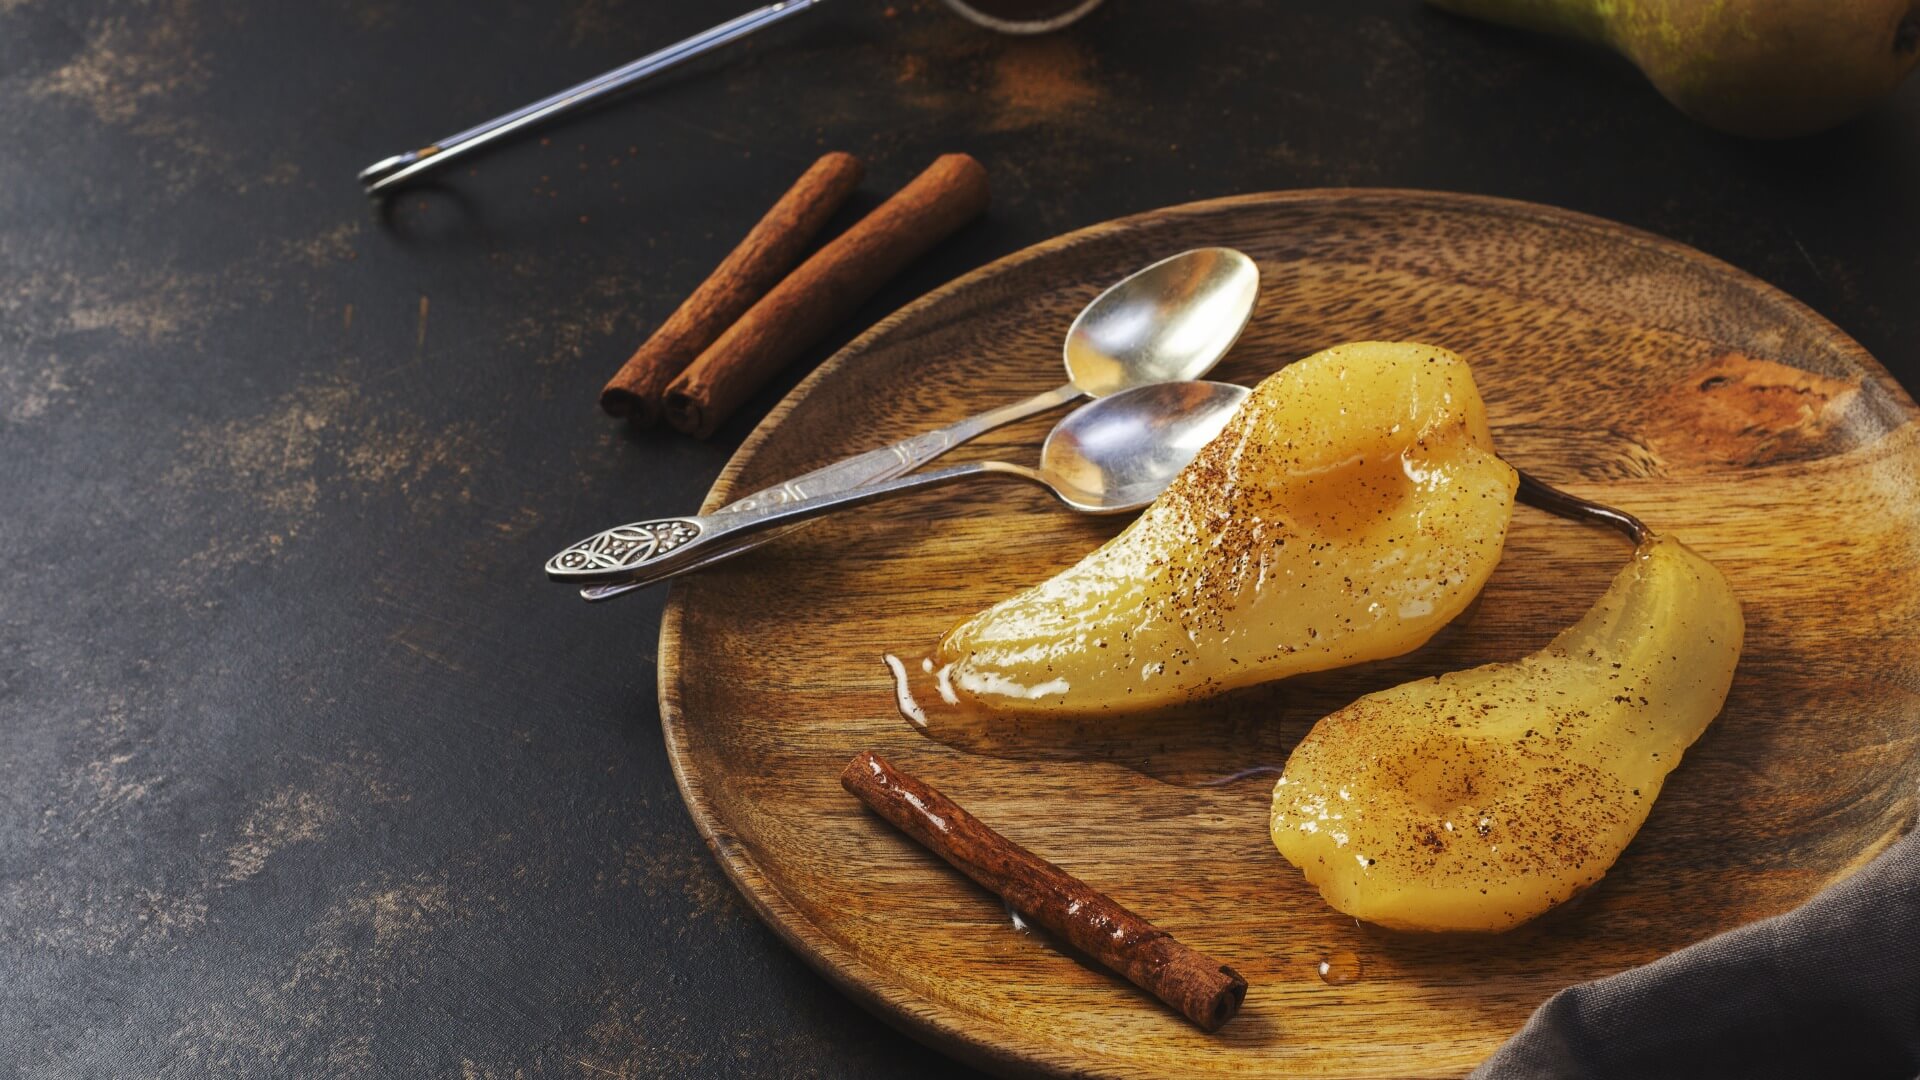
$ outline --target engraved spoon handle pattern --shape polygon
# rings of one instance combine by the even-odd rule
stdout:
[[[711,514],[631,523],[603,531],[572,545],[548,560],[545,570],[551,580],[581,584],[626,581],[637,571],[656,566],[683,569],[710,556],[714,547],[737,535],[756,533],[906,492],[985,475],[1015,476],[1053,490],[1053,485],[1033,469],[1001,462],[980,462],[956,466],[753,511]],[[727,545],[723,553],[729,556],[743,550],[739,545]]]
[[[713,515],[755,512],[888,480],[926,465],[944,453],[990,430],[1060,407],[1084,395],[1077,387],[1067,384],[1031,398],[971,416],[953,424],[841,460],[738,499],[714,511]],[[730,545],[716,548],[702,558],[649,567],[641,562],[630,579],[582,587],[581,598],[591,601],[605,600],[708,565],[770,541],[801,526],[796,524],[765,532],[757,532]]]

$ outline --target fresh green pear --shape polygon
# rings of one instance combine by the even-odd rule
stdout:
[[[1437,8],[1516,26],[1581,38],[1611,47],[1635,63],[1665,97],[1691,117],[1723,131],[1751,137],[1778,138],[1808,134],[1837,125],[1890,94],[1920,59],[1920,0],[1428,0]]]

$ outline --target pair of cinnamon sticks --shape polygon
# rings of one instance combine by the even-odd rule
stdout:
[[[989,197],[985,169],[965,153],[942,156],[903,189],[801,263],[806,247],[859,185],[865,168],[855,156],[837,152],[824,155],[794,184],[704,282],[631,357],[601,392],[600,403],[605,412],[649,426],[663,417],[676,429],[702,439],[710,435],[773,375],[813,345],[915,259],[986,209]]]

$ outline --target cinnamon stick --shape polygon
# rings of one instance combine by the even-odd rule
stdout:
[[[985,169],[967,154],[943,155],[906,187],[818,251],[758,301],[668,386],[665,397],[666,418],[680,431],[706,438],[777,371],[817,342],[912,261],[985,209],[989,198]]]
[[[1185,945],[1085,883],[1000,835],[924,782],[900,771],[868,750],[855,757],[841,774],[842,786],[903,831],[1033,921],[1169,1005],[1204,1030],[1214,1032],[1235,1015],[1244,999],[1248,983],[1233,969]]]
[[[630,416],[636,424],[651,425],[659,418],[666,386],[799,262],[808,244],[857,187],[865,170],[855,156],[837,151],[823,156],[800,177],[709,276],[631,356],[600,393],[599,404],[611,416]]]

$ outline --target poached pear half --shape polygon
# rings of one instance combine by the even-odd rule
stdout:
[[[1649,536],[1588,614],[1544,649],[1518,660],[1440,675],[1371,694],[1320,720],[1295,748],[1274,791],[1270,823],[1273,842],[1336,910],[1369,922],[1402,930],[1501,931],[1531,919],[1595,883],[1606,873],[1644,822],[1671,769],[1722,708],[1743,642],[1744,623],[1733,591],[1719,569],[1677,540]]]
[[[1131,526],[1069,569],[968,619],[943,636],[932,659],[947,699],[1001,713],[1100,713],[1158,708],[1273,679],[1398,655],[1417,648],[1472,602],[1499,561],[1514,500],[1517,474],[1494,454],[1485,409],[1465,361],[1443,349],[1423,344],[1370,342],[1339,346],[1300,360],[1263,381],[1238,414]]]

